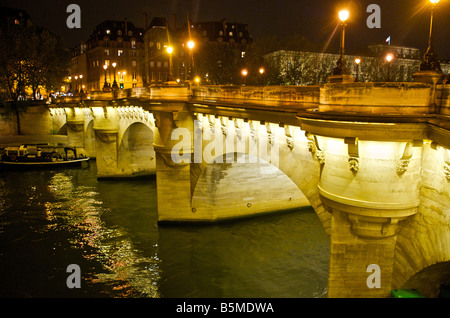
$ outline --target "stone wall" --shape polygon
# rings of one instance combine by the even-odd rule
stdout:
[[[387,83],[358,83],[326,84],[321,87],[320,92],[320,98],[319,111],[328,112],[352,112],[370,114],[393,114],[420,115],[434,112],[434,108],[429,105],[432,97],[432,86],[427,84],[419,83]]]
[[[317,103],[319,100],[319,86],[199,86],[193,88],[193,99],[207,99],[218,99],[227,100],[231,99],[240,100],[257,103],[284,102],[311,103]]]

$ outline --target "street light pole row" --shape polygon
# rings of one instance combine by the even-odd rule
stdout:
[[[432,71],[432,77],[443,79],[443,73],[437,60],[433,45],[433,20],[436,7],[440,0],[429,0],[432,5],[431,11],[430,28],[428,43],[428,47],[426,52],[420,65],[420,71]],[[342,29],[341,33],[340,48],[340,55],[332,74],[329,79],[331,81],[348,81],[344,78],[350,74],[350,73],[346,66],[344,55],[345,55],[345,32],[346,22],[350,15],[348,10],[341,10],[339,13],[339,18]],[[387,65],[387,81],[390,81],[390,64],[394,57],[390,52],[386,57]],[[358,81],[358,76],[360,59],[355,60],[357,67],[357,74],[356,81]]]

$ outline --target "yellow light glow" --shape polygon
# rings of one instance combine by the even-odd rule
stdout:
[[[393,54],[389,53],[390,54],[387,54],[386,59],[389,63],[390,62],[392,61],[394,57],[393,58]]]
[[[173,52],[173,47],[169,46],[168,45],[167,49],[166,49],[169,54],[172,54]]]
[[[259,73],[262,74],[265,72],[264,68],[261,67],[259,70]]]
[[[344,22],[348,19],[349,15],[349,11],[347,10],[341,10],[339,13],[339,19],[343,22]]]
[[[247,76],[248,72],[247,69],[243,69],[241,72],[241,73],[243,76]]]
[[[440,0],[431,0],[429,1],[433,4],[435,4],[439,3]]]
[[[200,78],[199,77],[195,77],[195,82],[198,83],[200,82]]]
[[[104,65],[103,66],[104,70],[106,70],[108,66],[106,64]]]
[[[361,61],[361,59],[357,58],[355,60],[356,65],[357,63],[358,65]]]
[[[195,45],[194,41],[190,40],[191,41],[188,41],[187,45],[189,49],[193,49]]]
[[[114,68],[116,67],[117,63],[115,62],[113,62],[112,65]]]

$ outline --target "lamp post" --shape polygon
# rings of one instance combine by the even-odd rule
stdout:
[[[387,74],[386,81],[389,82],[390,80],[390,67],[391,61],[392,61],[394,57],[393,54],[389,53],[386,55],[387,67]]]
[[[355,82],[358,82],[359,78],[359,65],[361,61],[361,59],[360,58],[356,58],[355,60],[356,66],[356,75]]]
[[[437,61],[433,46],[433,24],[434,14],[437,5],[440,0],[430,0],[432,6],[431,9],[430,27],[427,50],[420,65],[420,71],[436,71],[441,72],[441,68],[439,62]]]
[[[82,81],[83,75],[79,75],[80,81],[80,94],[83,94],[84,93],[83,88],[83,82]]]
[[[169,81],[174,81],[173,73],[173,69],[172,58],[173,48],[172,46],[168,46],[166,50],[169,55]]]
[[[75,80],[75,92],[74,92],[76,96],[79,92],[78,89],[78,75],[76,75],[74,76]]]
[[[192,75],[192,70],[194,67],[193,49],[195,46],[195,45],[194,41],[190,40],[187,43],[187,45],[189,49],[189,62],[188,79],[190,79]]]
[[[332,75],[349,75],[350,73],[346,66],[344,55],[345,53],[345,32],[346,22],[349,16],[349,11],[345,10],[343,10],[339,12],[339,18],[341,22],[342,32],[341,30],[340,51],[340,56],[337,62],[337,64],[333,71]]]
[[[103,89],[103,91],[108,91],[109,89],[107,81],[107,71],[108,65],[106,64],[103,65],[104,71],[104,75],[105,79]]]
[[[116,80],[116,74],[115,70],[117,63],[115,62],[113,62],[112,65],[114,69],[114,79],[112,87],[113,91],[114,90],[118,89],[118,86]]]
[[[242,69],[241,73],[243,77],[243,86],[245,86],[246,81],[246,77],[248,74],[248,70],[244,68],[245,69]]]
[[[265,72],[265,70],[262,66],[261,68],[260,66],[259,71],[261,77],[261,81],[260,85],[262,85],[263,81],[263,75]]]

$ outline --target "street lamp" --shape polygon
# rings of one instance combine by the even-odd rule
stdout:
[[[344,60],[345,46],[345,32],[346,22],[349,16],[349,11],[345,10],[341,10],[339,13],[339,20],[340,18],[342,28],[340,46],[340,56],[337,62],[337,66],[335,67],[333,71],[333,75],[349,75],[350,73],[348,69],[346,67],[345,58]]]
[[[74,76],[75,80],[75,94],[78,94],[78,75],[76,75]]]
[[[172,58],[173,48],[172,46],[168,46],[166,49],[166,50],[169,55],[169,81],[173,81],[174,80],[173,73],[173,69]]]
[[[439,62],[437,61],[433,46],[433,25],[434,13],[436,9],[436,7],[440,0],[429,0],[432,5],[431,10],[430,27],[428,43],[428,47],[426,52],[420,65],[420,71],[435,71],[442,72],[441,69]]]
[[[246,77],[248,74],[248,70],[244,68],[245,69],[242,69],[241,73],[243,77],[243,84],[245,87]]]
[[[79,75],[80,81],[80,94],[83,94],[84,93],[83,88],[83,83],[82,85],[83,82],[82,81],[83,75]]]
[[[356,77],[355,82],[358,82],[359,72],[359,65],[361,61],[361,59],[360,58],[356,58],[355,60],[356,66]]]
[[[392,53],[388,53],[386,56],[387,66],[387,77],[386,81],[389,82],[390,80],[390,67],[391,61],[392,61],[394,57]]]
[[[189,61],[188,65],[189,65],[188,79],[190,79],[192,74],[192,70],[194,67],[193,49],[195,46],[195,42],[191,40],[190,39],[187,43],[187,45],[189,49]],[[191,63],[192,60],[192,65]]]
[[[113,72],[114,70],[114,79],[112,87],[114,90],[117,89],[118,89],[118,85],[116,81],[116,74],[115,70],[117,63],[115,62],[113,62],[112,65],[114,69]]]
[[[262,77],[265,71],[266,70],[262,67],[260,67],[259,70],[259,72],[261,76],[261,84],[260,82],[261,86],[263,82]]]
[[[105,80],[104,82],[103,91],[108,91],[109,89],[107,81],[107,71],[108,65],[106,64],[103,65],[104,71]]]

